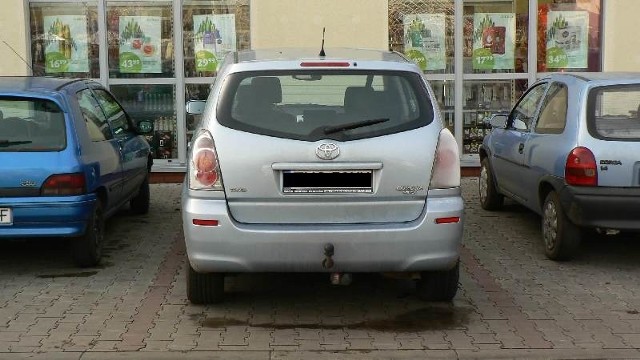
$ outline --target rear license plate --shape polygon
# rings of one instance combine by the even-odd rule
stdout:
[[[13,221],[12,212],[11,208],[0,208],[0,225],[12,225]]]
[[[336,193],[372,193],[373,175],[373,170],[347,170],[325,171],[306,171],[290,170],[282,172],[282,192],[287,193],[327,194]]]

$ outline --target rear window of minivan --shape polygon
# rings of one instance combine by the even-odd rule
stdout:
[[[222,125],[235,129],[263,135],[309,141],[316,141],[320,139],[331,139],[345,141],[385,135],[414,129],[431,123],[433,119],[433,107],[429,100],[429,95],[418,74],[397,71],[337,70],[293,70],[289,71],[259,71],[230,74],[225,80],[218,105],[217,119]]]

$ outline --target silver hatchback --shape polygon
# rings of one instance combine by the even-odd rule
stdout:
[[[508,116],[498,114],[492,122],[493,130],[484,140],[481,150],[480,198],[482,207],[488,210],[497,210],[502,204],[504,196],[511,198],[541,215],[541,224],[546,256],[555,260],[567,260],[576,254],[582,237],[598,234],[616,234],[622,231],[640,231],[640,118],[640,74],[622,73],[570,73],[549,75],[531,86],[518,102]]]
[[[189,102],[186,111],[203,115],[191,143],[188,167],[182,195],[182,217],[189,264],[187,283],[188,298],[194,303],[219,302],[223,297],[225,276],[230,274],[264,272],[328,272],[337,283],[346,274],[358,272],[402,272],[416,274],[418,295],[429,300],[451,300],[457,292],[463,219],[458,146],[453,136],[443,125],[437,103],[419,68],[398,53],[366,50],[329,49],[324,56],[300,49],[283,51],[260,50],[230,53],[221,66],[206,103]]]

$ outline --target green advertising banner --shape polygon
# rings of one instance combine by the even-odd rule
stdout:
[[[161,73],[162,69],[161,58],[161,17],[157,16],[120,16],[119,21],[119,35],[120,39],[119,56],[119,68],[121,73]]]
[[[61,15],[57,16],[44,16],[44,29],[46,29],[45,42],[45,73],[88,72],[89,68],[88,50],[87,43],[88,39],[87,34],[87,18],[83,15]]]
[[[473,70],[497,70],[514,69],[515,37],[515,15],[512,13],[474,13],[473,54]]]
[[[574,68],[588,68],[588,33],[589,15],[587,11],[549,11],[547,21],[546,37],[547,41],[546,48],[546,62],[547,68],[553,69]]]
[[[446,68],[445,27],[445,20],[446,18],[444,14],[409,14],[404,16],[403,22],[404,28],[405,50],[405,54],[415,62],[423,70],[442,70]]]
[[[235,14],[223,14],[221,15],[211,14],[209,15],[194,15],[193,18],[194,49],[196,65],[196,71],[215,72],[219,61],[223,58],[226,53],[236,50]]]

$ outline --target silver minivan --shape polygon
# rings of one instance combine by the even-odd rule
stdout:
[[[187,295],[192,303],[211,303],[223,300],[225,276],[241,273],[278,272],[327,272],[337,284],[347,275],[360,272],[402,272],[415,278],[418,297],[429,300],[449,301],[454,297],[458,288],[459,254],[463,229],[463,200],[461,196],[458,143],[444,125],[433,92],[417,66],[398,53],[372,50],[328,49],[325,56],[318,55],[318,50],[288,49],[242,51],[228,54],[221,66],[206,102],[188,102],[187,112],[203,115],[191,140],[187,172],[182,194],[182,218],[189,265],[187,276]]]

